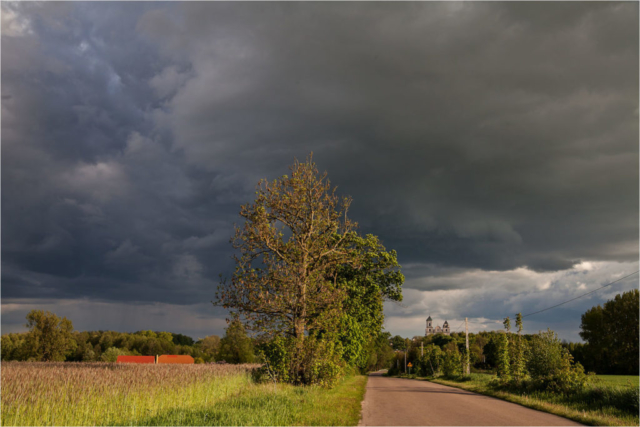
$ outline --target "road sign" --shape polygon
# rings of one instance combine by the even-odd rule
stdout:
[[[409,364],[407,365],[409,368],[413,366],[412,365],[411,363],[407,363]]]

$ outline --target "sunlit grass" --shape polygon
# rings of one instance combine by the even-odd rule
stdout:
[[[597,375],[596,378],[608,384],[623,386],[638,387],[640,386],[640,377],[636,375]]]
[[[11,362],[2,364],[2,425],[355,425],[358,421],[366,377],[349,377],[333,390],[314,387],[295,387],[287,385],[253,384],[250,375],[251,365],[121,365],[101,363],[30,363]]]
[[[619,386],[598,381],[588,386],[581,392],[564,394],[545,391],[526,391],[516,392],[505,390],[497,390],[489,384],[492,376],[484,374],[471,374],[471,376],[457,380],[438,378],[428,378],[428,380],[441,384],[452,386],[502,399],[528,407],[568,418],[587,425],[606,425],[617,426],[638,425],[639,420],[637,408],[638,393],[633,394],[628,386]],[[635,404],[627,400],[635,398]]]

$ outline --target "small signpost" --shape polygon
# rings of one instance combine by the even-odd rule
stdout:
[[[409,375],[411,370],[412,365],[409,361],[409,363],[407,365],[409,369]]]

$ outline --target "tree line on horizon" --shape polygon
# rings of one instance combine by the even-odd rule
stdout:
[[[160,331],[144,330],[130,333],[105,330],[93,331],[74,331],[72,321],[44,310],[33,310],[27,314],[28,332],[3,334],[1,338],[2,351],[1,356],[2,360],[34,361],[62,361],[93,362],[97,361],[114,362],[118,355],[137,355],[152,356],[164,354],[190,355],[200,362],[220,360],[221,337],[213,335],[197,340],[183,334]]]
[[[231,321],[223,336],[212,335],[196,340],[189,336],[177,333],[146,330],[134,332],[100,331],[74,331],[72,321],[43,310],[32,310],[27,316],[29,332],[9,333],[1,336],[1,361],[51,361],[86,362],[115,362],[118,355],[129,355],[152,356],[164,354],[191,355],[197,363],[208,363],[221,362],[233,364],[252,363],[259,362],[256,353],[257,341],[248,335],[242,323],[237,320]],[[369,363],[364,370],[375,370],[384,368],[394,356],[393,350],[389,344],[390,334],[386,333],[373,346]]]
[[[574,362],[583,366],[585,371],[606,375],[639,375],[638,359],[639,355],[639,310],[640,294],[638,290],[632,290],[618,295],[602,305],[595,306],[583,314],[580,335],[585,341],[584,343],[561,341],[555,336],[545,336],[554,331],[548,331],[535,334],[521,334],[523,351],[541,345],[540,340],[553,341],[555,351],[562,352],[561,348],[566,350]],[[407,351],[407,361],[413,364],[420,358],[421,348],[432,351],[435,346],[443,355],[448,352],[462,365],[466,351],[465,332],[455,332],[450,335],[438,334],[426,336],[416,336],[410,339],[397,335],[391,338],[391,344],[394,349],[401,352]],[[469,363],[473,369],[480,372],[485,371],[498,372],[500,364],[506,331],[483,331],[476,333],[469,333]],[[404,353],[397,355],[398,362],[394,362],[404,370]]]
[[[48,312],[34,310],[27,315],[29,332],[4,334],[1,338],[2,360],[36,361],[115,361],[118,355],[186,354],[201,362],[251,363],[260,361],[256,354],[259,342],[248,335],[242,322],[235,320],[231,321],[223,337],[213,335],[197,340],[179,333],[148,331],[130,333],[111,331],[73,331],[72,321]],[[587,343],[560,342],[556,337],[547,337],[555,343],[555,348],[561,347],[567,350],[575,363],[580,363],[586,371],[599,374],[638,375],[637,357],[638,353],[638,307],[640,295],[637,289],[618,295],[612,300],[592,308],[582,316],[581,335]],[[398,335],[392,337],[389,332],[382,332],[370,346],[368,359],[362,367],[363,372],[395,367],[398,371],[404,371],[404,352],[407,351],[407,361],[415,366],[423,352],[453,355],[453,362],[445,364],[438,362],[435,369],[443,368],[450,372],[461,372],[465,353],[465,334],[461,332],[404,338]],[[505,331],[483,331],[469,334],[469,363],[475,372],[498,372]],[[527,349],[540,344],[540,334],[521,334]],[[435,367],[429,366],[426,374]]]

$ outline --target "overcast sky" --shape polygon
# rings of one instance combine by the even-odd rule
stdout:
[[[638,164],[638,2],[488,3],[2,3],[2,333],[24,330],[25,316],[30,309],[46,309],[71,318],[77,330],[167,330],[197,337],[223,333],[226,313],[211,306],[219,274],[228,275],[232,270],[230,238],[241,204],[251,201],[259,178],[274,179],[288,172],[288,165],[312,151],[318,166],[344,194],[353,196],[352,218],[360,223],[360,232],[377,234],[388,249],[396,249],[406,277],[404,304],[385,307],[387,331],[405,336],[423,335],[427,315],[454,328],[468,316],[472,331],[499,329],[503,316],[531,312],[579,295],[638,270],[639,173]],[[620,292],[639,287],[637,275],[600,292],[524,321],[526,333],[550,327],[567,340],[579,340],[580,314]]]

